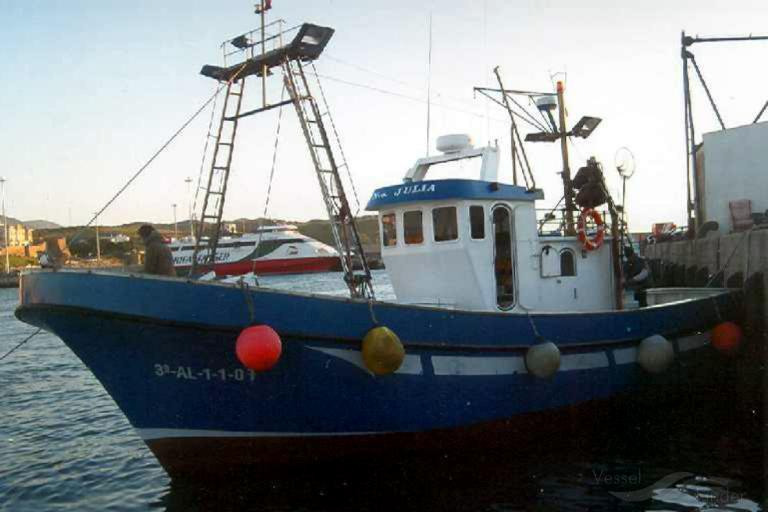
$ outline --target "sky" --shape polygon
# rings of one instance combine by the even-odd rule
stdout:
[[[288,27],[306,21],[337,29],[317,66],[362,208],[375,188],[398,183],[415,160],[426,155],[427,83],[431,90],[431,153],[438,134],[469,133],[477,146],[498,142],[501,149],[500,180],[511,182],[507,113],[473,92],[473,86],[497,86],[492,70],[498,64],[507,88],[553,91],[552,75],[564,77],[570,125],[586,114],[604,119],[589,139],[576,141],[571,149],[571,168],[576,169],[592,154],[603,163],[610,189],[617,194],[621,184],[613,162],[617,149],[627,146],[636,157],[636,173],[628,182],[628,216],[633,231],[649,231],[652,222],[685,222],[685,158],[680,31],[705,36],[768,33],[768,9],[763,2],[666,1],[570,1],[434,0],[430,2],[346,0],[274,1],[270,19],[284,18]],[[220,43],[259,25],[251,1],[84,1],[0,0],[0,44],[5,51],[0,73],[0,175],[7,179],[7,214],[23,220],[44,219],[66,225],[84,225],[211,95],[217,83],[198,74],[202,64],[221,64]],[[205,110],[100,217],[101,225],[135,221],[172,222],[174,203],[179,221],[187,217],[198,178],[211,109]],[[750,123],[768,97],[768,42],[697,44],[692,49],[728,128]],[[241,121],[224,218],[257,217],[264,214],[279,112],[273,111]],[[325,215],[313,170],[293,109],[283,110],[273,186],[266,215],[303,221]],[[536,180],[547,196],[541,207],[555,204],[562,195],[558,145],[538,144],[527,149]],[[692,99],[698,134],[718,128],[701,86],[694,80]],[[259,81],[250,80],[246,102],[255,108],[259,95]],[[273,103],[280,99],[280,76],[272,77],[268,95]],[[428,74],[429,21],[432,17],[432,65]],[[190,190],[184,180],[190,176],[194,182]]]

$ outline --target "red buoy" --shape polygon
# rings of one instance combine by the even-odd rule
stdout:
[[[237,339],[236,346],[236,353],[239,360],[244,366],[255,371],[265,371],[273,367],[278,361],[280,357],[282,349],[282,344],[279,335],[270,327],[266,325],[249,326],[241,332]]]
[[[742,330],[736,323],[728,321],[718,324],[712,331],[712,345],[721,352],[728,354],[735,352],[740,344],[742,337]]]

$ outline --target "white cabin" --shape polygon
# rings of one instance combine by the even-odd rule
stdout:
[[[438,139],[438,147],[444,154],[419,159],[407,173],[402,184],[376,189],[367,206],[367,210],[378,211],[382,256],[399,303],[430,305],[466,310],[515,312],[538,311],[590,311],[615,309],[610,243],[606,243],[594,251],[585,251],[577,237],[563,237],[560,231],[546,235],[540,233],[536,212],[536,200],[543,199],[543,192],[498,182],[498,147],[473,148],[467,136],[448,136]],[[481,159],[479,179],[427,179],[430,169],[444,163],[476,158]]]

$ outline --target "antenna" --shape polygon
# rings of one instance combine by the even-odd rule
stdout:
[[[429,156],[430,151],[430,132],[431,110],[431,74],[432,52],[432,20],[433,14],[430,10],[429,23],[428,57],[427,97],[427,109],[426,132],[426,156]]]

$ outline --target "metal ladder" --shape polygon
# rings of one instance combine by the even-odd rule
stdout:
[[[199,225],[189,275],[194,276],[201,266],[203,270],[213,270],[221,229],[223,211],[234,148],[245,83],[245,77],[228,82],[227,86],[215,143]],[[210,227],[207,238],[203,236],[206,231],[206,221]],[[204,256],[199,256],[202,251]],[[209,137],[214,136],[209,133]]]
[[[339,253],[345,280],[352,297],[375,299],[370,270],[363,249],[356,224],[345,193],[338,170],[347,166],[346,162],[337,163],[326,129],[323,123],[323,117],[330,116],[328,106],[321,95],[323,107],[322,113],[315,98],[312,94],[301,61],[297,59],[287,59],[282,64],[285,85],[294,104],[317,176],[329,219],[335,246]],[[355,259],[359,264],[362,273],[355,273]]]

